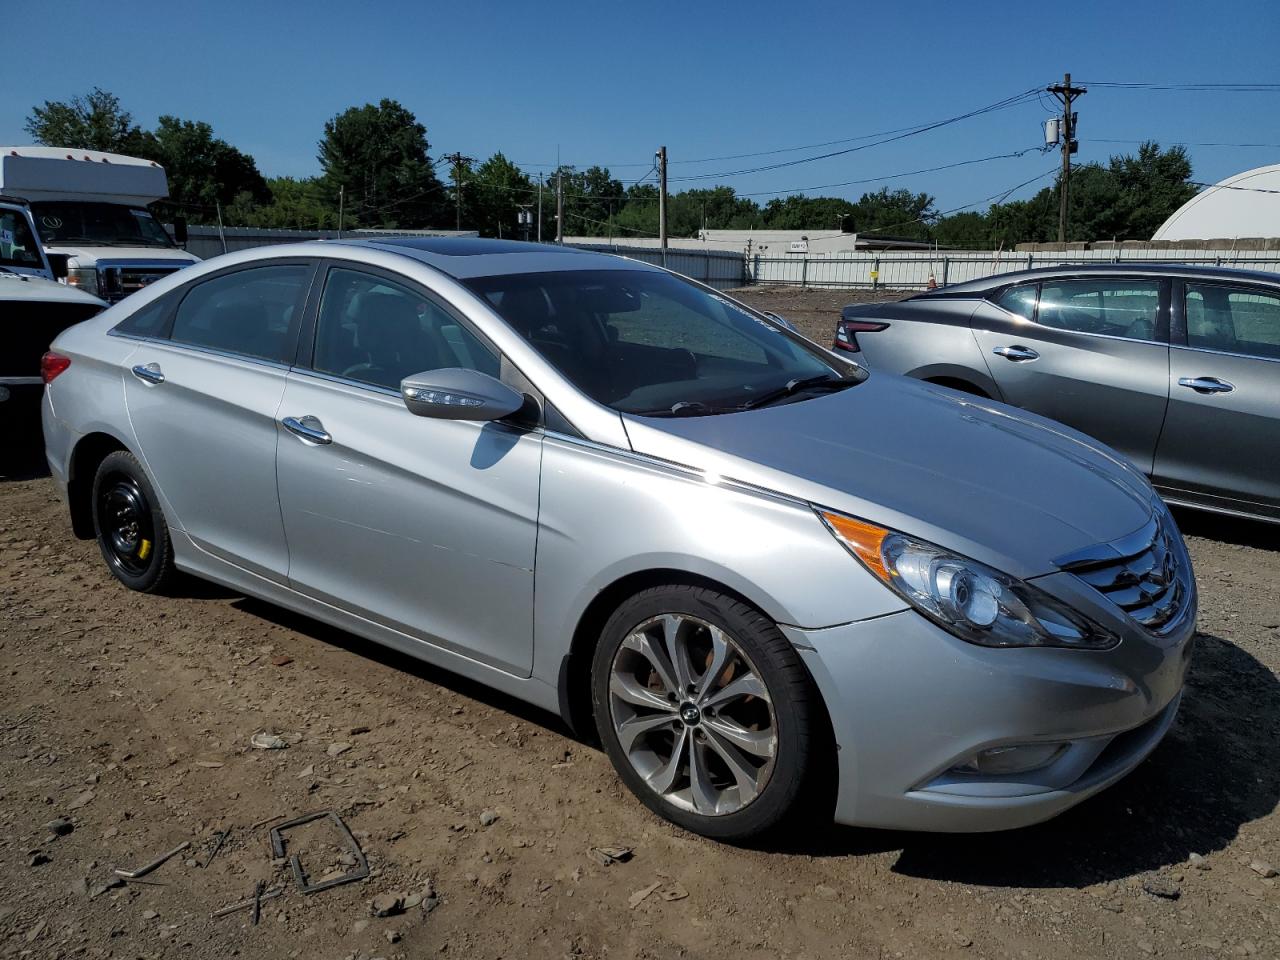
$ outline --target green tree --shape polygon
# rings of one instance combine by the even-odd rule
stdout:
[[[45,101],[44,105],[33,108],[24,125],[25,129],[38,144],[137,155],[145,135],[129,113],[122,108],[117,97],[95,86],[86,96],[75,96],[68,101]]]
[[[163,115],[154,133],[146,133],[139,154],[162,164],[167,174],[171,202],[182,210],[193,222],[213,222],[216,218],[216,203],[228,207],[239,198],[237,210],[243,210],[246,203],[265,204],[271,202],[272,194],[253,158],[214,135],[212,127],[206,122],[182,120],[173,116]]]
[[[422,228],[453,223],[447,215],[445,190],[428,155],[429,147],[426,129],[411,112],[394,100],[384,99],[377,103],[350,108],[327,121],[318,148],[324,189],[336,205],[339,189],[345,190],[345,206],[362,225],[378,227]]]
[[[838,230],[844,217],[853,215],[856,211],[855,204],[843,198],[827,197],[810,197],[799,194],[794,194],[786,197],[771,199],[765,206],[762,213],[765,228],[777,230]]]
[[[537,188],[530,178],[499,151],[464,176],[464,226],[471,225],[484,236],[519,236],[517,217],[520,207],[536,204]]]

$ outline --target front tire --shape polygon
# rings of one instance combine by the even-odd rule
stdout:
[[[686,585],[669,585],[645,590],[623,603],[605,625],[591,665],[593,710],[602,743],[621,779],[652,812],[690,831],[718,840],[743,841],[774,829],[797,809],[810,774],[819,697],[794,648],[767,617],[743,602],[710,589]]]
[[[162,592],[171,586],[177,575],[168,527],[150,482],[135,457],[126,451],[114,451],[100,463],[94,478],[92,498],[94,532],[103,557],[113,575],[131,589],[146,593]]]

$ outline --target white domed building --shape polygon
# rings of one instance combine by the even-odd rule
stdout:
[[[1154,234],[1152,241],[1211,240],[1234,240],[1246,238],[1280,238],[1280,164],[1272,164],[1240,173],[1203,190],[1177,210]]]

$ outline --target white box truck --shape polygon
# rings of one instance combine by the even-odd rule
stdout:
[[[67,283],[112,303],[199,259],[179,248],[147,206],[169,196],[165,170],[153,161],[97,151],[50,147],[0,147],[0,193],[28,201],[47,254],[67,257]]]

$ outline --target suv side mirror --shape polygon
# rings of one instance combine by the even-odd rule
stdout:
[[[68,265],[69,261],[69,255],[61,253],[52,253],[50,252],[45,254],[52,275],[55,280],[63,281],[68,277],[69,269]]]
[[[174,240],[180,246],[185,247],[188,241],[188,225],[185,217],[178,216],[174,218],[173,223]]]
[[[519,411],[525,405],[525,397],[493,377],[475,370],[460,368],[446,368],[415,374],[401,381],[401,394],[406,406],[414,415],[439,419],[490,421],[502,419]]]

